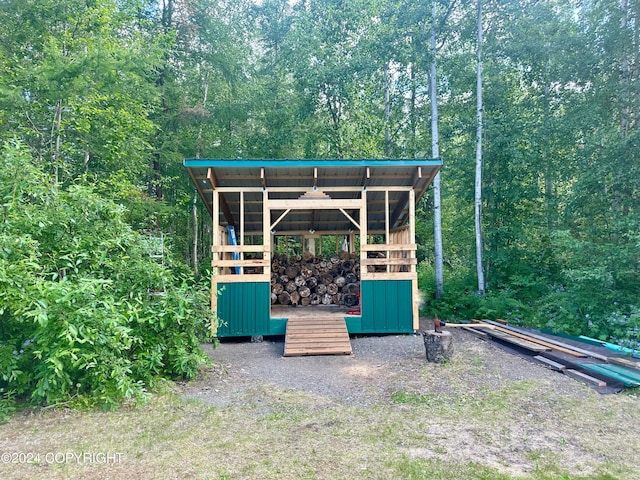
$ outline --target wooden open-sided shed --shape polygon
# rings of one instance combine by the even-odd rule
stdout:
[[[419,300],[416,269],[415,206],[439,170],[442,162],[428,159],[402,160],[233,160],[186,159],[184,164],[213,219],[212,308],[219,319],[214,328],[218,337],[284,335],[290,319],[302,317],[302,309],[271,308],[271,272],[275,238],[281,235],[302,237],[302,245],[315,253],[320,235],[338,235],[360,262],[360,302],[358,314],[346,314],[347,309],[318,308],[304,315],[313,317],[316,332],[326,318],[343,318],[349,333],[408,333],[418,329],[418,306]],[[233,226],[238,241],[230,241],[227,226]]]

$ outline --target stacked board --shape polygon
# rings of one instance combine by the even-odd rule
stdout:
[[[290,317],[287,321],[284,356],[329,355],[348,355],[352,353],[349,336],[344,318],[338,317]]]

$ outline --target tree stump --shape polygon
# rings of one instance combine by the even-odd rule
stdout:
[[[433,330],[422,331],[422,333],[426,351],[426,358],[428,362],[439,363],[444,363],[450,360],[454,353],[453,342],[453,338],[450,332],[446,331],[442,332],[437,332]]]

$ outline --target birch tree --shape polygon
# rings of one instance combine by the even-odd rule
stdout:
[[[431,61],[429,80],[429,87],[431,106],[432,155],[432,158],[440,158],[439,148],[438,119],[436,72],[436,27],[437,1],[433,0],[432,5],[432,16],[430,41]],[[436,298],[441,298],[444,294],[443,267],[443,253],[442,236],[441,213],[441,192],[440,171],[433,180],[434,212],[434,246],[435,268],[436,290]]]
[[[482,44],[483,38],[482,15],[482,0],[477,0],[477,83],[476,87],[477,91],[477,106],[476,108],[477,116],[475,179],[474,209],[475,219],[476,268],[478,284],[478,293],[483,295],[485,291],[485,283],[483,267],[483,250],[482,227],[481,216],[482,218],[482,137],[483,115],[482,92]]]

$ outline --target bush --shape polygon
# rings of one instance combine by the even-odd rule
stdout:
[[[531,309],[527,304],[519,299],[517,290],[505,288],[488,291],[483,297],[474,290],[477,286],[473,272],[460,268],[453,272],[449,272],[446,279],[445,296],[438,300],[432,295],[435,291],[434,271],[432,266],[423,261],[418,268],[418,279],[420,291],[427,292],[424,296],[425,300],[422,310],[423,314],[456,321],[467,321],[473,319],[503,319],[515,324],[523,325],[530,321]]]
[[[153,260],[150,242],[125,224],[123,208],[95,193],[92,186],[80,183],[64,188],[52,184],[51,179],[33,164],[20,145],[5,145],[0,160],[0,304],[0,416],[15,399],[26,399],[39,404],[50,404],[73,400],[112,408],[126,398],[141,399],[158,378],[193,378],[206,358],[199,345],[198,334],[203,334],[210,319],[207,284],[199,284],[168,256],[162,264]]]

